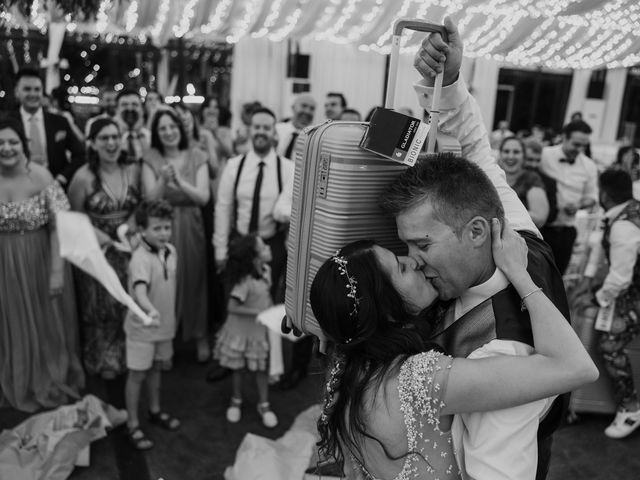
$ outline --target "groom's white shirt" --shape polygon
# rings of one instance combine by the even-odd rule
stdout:
[[[459,465],[465,478],[480,480],[535,480],[537,464],[537,433],[539,422],[551,406],[553,397],[512,408],[497,411],[455,415],[452,427],[452,435]],[[487,133],[481,121],[481,113],[474,98],[468,92],[464,81],[461,76],[454,84],[443,88],[441,100],[439,130],[458,139],[461,145],[463,157],[479,165],[492,181],[497,190],[503,205],[506,218],[514,229],[531,231],[540,235],[522,203],[506,181],[505,173],[498,165],[492,153]],[[492,277],[482,284],[471,288],[455,301],[454,314],[456,320],[507,286],[508,281],[502,272],[496,269]],[[467,358],[478,358],[500,355],[531,355],[533,348],[519,341],[493,340],[471,353]],[[419,82],[414,87],[418,94],[421,106],[426,109],[430,108],[433,89]]]

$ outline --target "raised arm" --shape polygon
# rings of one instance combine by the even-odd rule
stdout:
[[[475,360],[467,359],[454,359],[444,397],[445,407],[441,410],[443,414],[496,410],[526,403],[566,392],[597,379],[598,371],[575,332],[560,312],[534,283],[526,269],[526,243],[511,227],[504,227],[502,235],[500,223],[494,218],[492,227],[494,259],[497,267],[503,271],[520,295],[530,315],[535,351],[531,356],[501,356]]]
[[[538,232],[526,209],[506,180],[503,170],[499,167],[491,150],[488,134],[483,124],[480,110],[475,100],[468,91],[464,81],[459,75],[462,58],[463,45],[457,28],[447,17],[444,24],[448,32],[448,43],[444,42],[439,33],[430,34],[424,41],[414,60],[414,65],[423,78],[414,86],[421,106],[429,111],[431,107],[435,74],[444,69],[443,88],[440,104],[440,116],[438,128],[441,132],[456,138],[462,147],[462,157],[479,165],[489,177],[497,190],[504,208],[506,217],[516,230],[528,230],[537,234]]]

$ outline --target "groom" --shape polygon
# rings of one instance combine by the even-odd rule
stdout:
[[[450,301],[440,324],[436,325],[432,338],[454,356],[477,358],[499,355],[528,355],[534,352],[529,314],[521,308],[521,300],[502,272],[495,268],[491,251],[491,217],[505,218],[525,239],[528,246],[528,270],[534,280],[568,319],[569,311],[561,276],[555,266],[548,246],[538,237],[536,228],[492,157],[488,136],[483,126],[477,105],[458,76],[462,55],[462,44],[456,28],[448,18],[445,22],[449,38],[448,44],[443,42],[439,34],[431,34],[423,43],[413,63],[424,78],[416,87],[423,108],[429,105],[435,71],[444,68],[444,87],[441,102],[440,131],[458,137],[462,147],[462,154],[468,161],[440,155],[436,159],[421,163],[409,169],[390,185],[382,197],[382,207],[396,217],[399,237],[407,244],[409,253],[438,291],[441,300]],[[543,399],[536,402],[504,410],[461,415],[456,418],[452,432],[457,440],[461,466],[471,478],[478,480],[545,479],[548,472],[552,434],[563,416],[561,399]]]

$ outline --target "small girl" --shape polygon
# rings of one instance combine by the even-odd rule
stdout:
[[[257,315],[272,305],[270,294],[271,276],[270,268],[267,264],[271,259],[271,250],[260,237],[253,233],[239,238],[231,243],[226,267],[229,296],[227,318],[219,333],[214,351],[215,358],[219,360],[220,365],[233,370],[233,392],[229,408],[226,413],[227,420],[232,423],[238,422],[241,417],[243,369],[247,369],[256,373],[256,382],[259,398],[257,409],[265,426],[269,428],[275,427],[278,423],[276,415],[270,409],[268,398],[268,361],[269,345],[266,327],[257,322]]]

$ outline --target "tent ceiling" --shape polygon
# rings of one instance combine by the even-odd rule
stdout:
[[[438,24],[449,13],[458,24],[463,34],[467,56],[492,58],[504,63],[525,67],[571,68],[576,69],[631,66],[640,63],[640,2],[634,0],[303,0],[103,0],[95,22],[70,22],[68,29],[72,31],[135,36],[143,40],[150,38],[156,45],[163,45],[172,37],[183,37],[186,41],[203,44],[218,42],[234,43],[247,36],[262,37],[274,41],[307,38],[354,45],[364,50],[388,52],[393,20],[400,17],[426,18]],[[35,0],[36,8],[28,22],[42,29],[46,23],[46,15],[40,2]],[[2,17],[5,24],[19,27],[27,21],[16,12]],[[409,34],[404,40],[405,50],[415,50],[421,39],[422,34]]]

